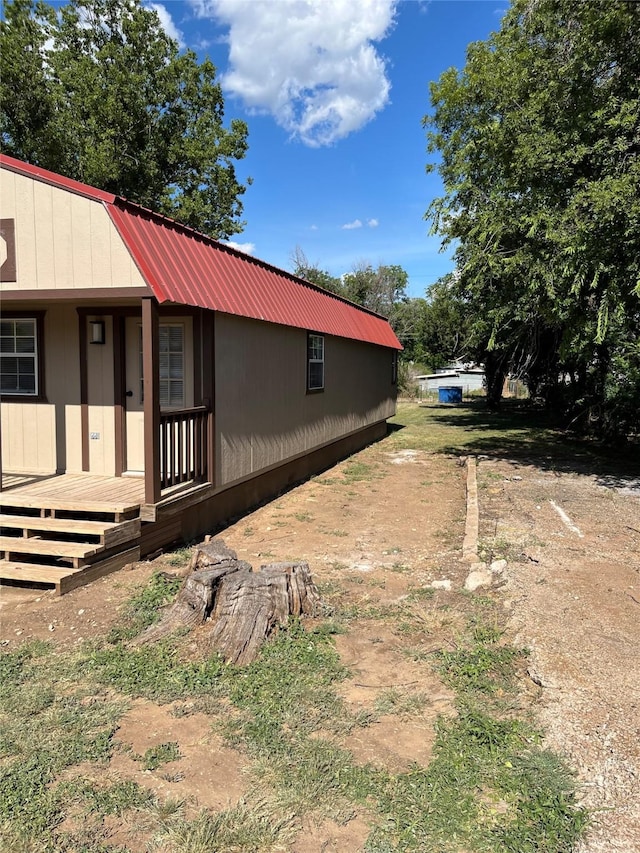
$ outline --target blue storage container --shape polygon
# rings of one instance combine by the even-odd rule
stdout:
[[[450,386],[448,387],[440,387],[438,390],[438,399],[439,403],[462,403],[462,386]]]

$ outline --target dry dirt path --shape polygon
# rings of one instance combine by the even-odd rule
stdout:
[[[607,481],[563,467],[564,474],[544,466],[544,459],[528,466],[479,456],[478,470],[481,551],[486,560],[503,556],[509,564],[492,594],[504,603],[513,643],[531,648],[529,675],[540,686],[536,713],[547,734],[547,745],[565,756],[578,773],[582,800],[594,816],[589,835],[577,853],[639,853],[640,845],[640,484]],[[447,634],[462,628],[464,616],[455,609],[469,565],[460,561],[464,530],[466,474],[454,456],[411,447],[401,431],[240,519],[220,534],[228,544],[253,565],[277,560],[306,559],[326,597],[354,610],[350,630],[337,638],[338,650],[354,674],[344,685],[343,697],[355,711],[370,708],[391,688],[400,693],[408,708],[413,694],[428,695],[419,711],[381,716],[365,737],[346,743],[358,760],[401,771],[415,759],[427,764],[433,740],[433,724],[438,714],[453,713],[452,697],[428,667],[408,660],[405,647],[423,642],[426,653]],[[47,593],[3,589],[0,593],[0,642],[9,650],[30,637],[41,637],[63,647],[106,634],[124,601],[157,569],[172,570],[171,554],[149,563],[140,563],[58,599]],[[139,766],[120,757],[114,771],[142,782],[160,794],[194,796],[203,805],[218,807],[246,792],[245,759],[232,749],[222,754],[219,740],[209,742],[216,754],[215,783],[207,776],[207,798],[202,791],[204,769],[189,761],[198,737],[180,746],[185,758],[170,784],[153,774],[142,778]],[[361,851],[369,832],[366,821],[356,816],[345,823],[308,824],[292,849],[297,853]],[[120,736],[142,753],[150,737],[162,740],[180,738],[166,708],[137,702],[123,721]],[[407,634],[401,620],[405,606],[415,621],[418,606],[411,603],[410,592],[446,579],[452,591],[438,586],[428,604],[419,604],[425,637]],[[390,622],[377,618],[374,611],[397,606],[398,618]]]
[[[592,812],[592,826],[578,853],[637,853],[640,849],[640,490],[637,481],[618,482],[578,473],[563,473],[534,466],[484,459],[478,466],[481,538],[509,559],[503,595],[511,611],[510,625],[516,643],[531,648],[529,675],[542,686],[538,717],[547,732],[547,745],[566,756],[579,775],[582,802]]]
[[[430,760],[437,716],[453,714],[453,695],[440,681],[427,661],[416,662],[406,655],[406,647],[420,642],[422,634],[407,633],[407,624],[419,611],[427,649],[439,645],[440,622],[446,621],[445,633],[464,625],[464,614],[438,611],[437,604],[447,606],[451,593],[438,589],[432,601],[433,612],[423,613],[424,604],[409,601],[410,592],[446,575],[460,589],[467,569],[459,560],[465,520],[465,471],[455,457],[396,447],[392,435],[230,524],[219,536],[254,568],[265,562],[306,559],[326,601],[351,613],[349,631],[336,637],[337,650],[353,674],[340,687],[349,710],[366,714],[392,692],[390,713],[376,713],[376,723],[351,735],[344,743],[360,764],[370,763],[393,772],[406,771],[416,759],[425,764]],[[251,789],[250,762],[241,751],[224,748],[199,715],[187,731],[172,714],[172,707],[138,699],[122,719],[116,740],[129,750],[115,753],[108,771],[118,779],[131,779],[161,797],[190,798],[198,805],[216,809],[237,804]],[[173,571],[172,555],[167,554],[151,562],[140,562],[58,599],[50,593],[4,588],[0,593],[0,642],[8,650],[31,638],[45,639],[62,648],[73,648],[85,640],[105,637],[131,593],[148,579],[154,570]],[[316,816],[304,817],[302,830],[287,853],[354,853],[363,849],[371,828],[366,817],[355,812],[318,823]],[[162,777],[162,771],[147,773],[130,757],[167,741],[178,742],[183,759],[171,764],[171,782]],[[144,853],[145,845],[125,827],[112,830],[109,843],[123,843],[136,853]],[[399,714],[398,702],[409,709]]]

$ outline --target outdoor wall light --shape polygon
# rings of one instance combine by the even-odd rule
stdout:
[[[105,344],[105,322],[102,320],[93,320],[89,322],[90,330],[90,344]]]

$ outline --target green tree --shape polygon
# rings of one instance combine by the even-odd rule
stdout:
[[[393,328],[403,347],[401,358],[403,362],[412,362],[416,364],[426,364],[428,357],[425,341],[425,324],[427,305],[426,299],[420,298],[410,298],[395,305],[393,313]]]
[[[456,287],[456,277],[452,274],[447,274],[434,283],[427,291],[422,330],[424,355],[423,360],[432,372],[448,363],[469,358],[467,346],[467,328],[468,324],[467,307],[457,294]]]
[[[427,212],[446,241],[455,241],[460,278],[456,290],[470,308],[469,344],[486,363],[490,399],[496,402],[506,370],[516,371],[529,381],[531,388],[564,409],[572,421],[611,435],[637,430],[640,300],[640,4],[602,0],[514,0],[497,33],[469,47],[464,70],[449,69],[432,88],[433,113],[425,118],[431,151],[441,154],[439,168],[448,194],[434,201]]]
[[[177,43],[167,36],[155,11],[144,7],[139,0],[72,0],[57,11],[42,1],[12,0],[6,3],[0,29],[0,133],[5,153],[126,197],[213,236],[222,239],[243,230],[241,197],[246,188],[236,178],[235,163],[244,157],[247,149],[247,126],[237,119],[224,126],[224,104],[214,65],[207,59],[200,64],[192,50],[180,52]]]
[[[394,312],[396,307],[407,299],[406,292],[408,281],[408,274],[400,265],[388,265],[380,264],[375,270],[370,263],[364,261],[356,264],[351,271],[343,277],[343,287],[346,298],[382,315],[389,318],[393,326]]]
[[[297,245],[291,256],[291,260],[293,268],[293,273],[297,276],[339,295],[343,295],[343,289],[340,279],[321,269],[317,263],[313,264],[307,258],[303,250],[300,246]]]

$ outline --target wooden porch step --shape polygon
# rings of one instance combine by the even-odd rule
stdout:
[[[0,528],[22,530],[24,538],[31,538],[41,532],[99,537],[101,546],[108,548],[135,539],[140,535],[141,524],[139,518],[124,522],[103,522],[87,520],[44,518],[33,516],[7,515],[1,514],[0,519]]]
[[[82,571],[81,569],[75,569],[68,567],[56,567],[10,561],[4,561],[0,563],[0,580],[16,580],[30,582],[49,584],[58,584],[64,578]]]
[[[140,548],[136,546],[120,552],[105,559],[83,568],[55,567],[9,561],[0,561],[0,583],[6,580],[27,583],[39,583],[55,587],[57,594],[62,595],[76,588],[84,585],[140,559]]]
[[[38,509],[41,513],[50,515],[58,511],[91,514],[104,514],[113,515],[117,522],[129,516],[138,516],[140,504],[136,503],[80,499],[70,500],[64,499],[54,496],[50,497],[16,493],[11,491],[7,491],[0,494],[0,511],[10,508]]]
[[[7,536],[0,536],[0,552],[19,554],[31,554],[56,557],[69,558],[76,560],[85,559],[92,556],[105,548],[99,543],[79,543],[42,539],[36,536],[27,538]]]

